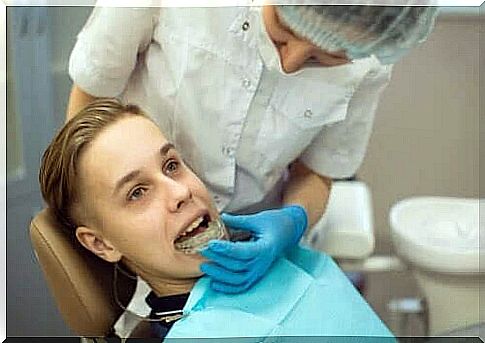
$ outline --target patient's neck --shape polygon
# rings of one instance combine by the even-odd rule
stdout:
[[[179,294],[188,293],[191,291],[194,285],[198,278],[178,280],[174,280],[152,279],[154,278],[139,276],[144,279],[158,297],[162,297],[167,296]]]
[[[146,270],[131,261],[123,260],[122,262],[124,266],[134,274],[137,275],[146,282],[157,296],[160,297],[187,293],[191,291],[194,285],[200,277],[186,278],[179,278],[163,275]]]

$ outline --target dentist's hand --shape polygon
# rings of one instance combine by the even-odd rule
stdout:
[[[267,271],[275,259],[279,257],[289,248],[293,246],[299,241],[307,226],[308,220],[305,209],[301,206],[293,205],[279,209],[263,211],[252,215],[241,215],[235,216],[223,213],[221,217],[226,226],[236,229],[250,231],[254,238],[248,242],[233,242],[217,240],[211,241],[206,249],[200,253],[212,262],[201,264],[201,270],[211,278],[211,286],[214,290],[226,293],[239,293],[248,289],[260,279]]]

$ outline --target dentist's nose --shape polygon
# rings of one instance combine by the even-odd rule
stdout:
[[[283,68],[285,72],[290,73],[298,71],[302,66],[306,60],[310,58],[313,50],[312,45],[308,43],[303,41],[296,40],[294,41],[290,41],[283,45],[279,48]]]
[[[169,198],[168,205],[169,203],[169,211],[176,212],[182,209],[186,204],[192,200],[192,193],[189,187],[182,183],[172,180],[170,180],[168,185],[169,191],[167,194]]]

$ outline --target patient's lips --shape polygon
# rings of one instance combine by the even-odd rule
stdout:
[[[178,236],[175,240],[174,243],[176,250],[189,254],[194,254],[205,248],[210,240],[217,239],[222,239],[227,237],[227,233],[223,223],[220,219],[211,220],[210,215],[205,215],[198,218],[192,223],[182,232]]]

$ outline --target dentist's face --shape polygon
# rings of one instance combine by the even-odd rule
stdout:
[[[113,262],[121,259],[134,271],[139,275],[146,278],[171,279],[182,279],[200,276],[199,266],[203,259],[199,254],[186,254],[176,249],[174,242],[202,221],[218,218],[218,214],[204,185],[184,163],[172,144],[168,142],[156,125],[146,118],[139,116],[127,116],[104,129],[85,150],[80,159],[81,197],[87,212],[93,214],[85,227],[78,228],[77,235],[89,245],[89,249],[106,260]],[[97,236],[89,236],[90,230]]]
[[[274,6],[263,6],[263,19],[269,36],[278,51],[280,57],[283,70],[288,73],[296,72],[306,64],[310,64],[314,66],[328,67],[337,66],[349,63],[350,61],[346,56],[344,52],[328,52],[319,48],[304,38],[300,37],[293,32],[280,20]]]

